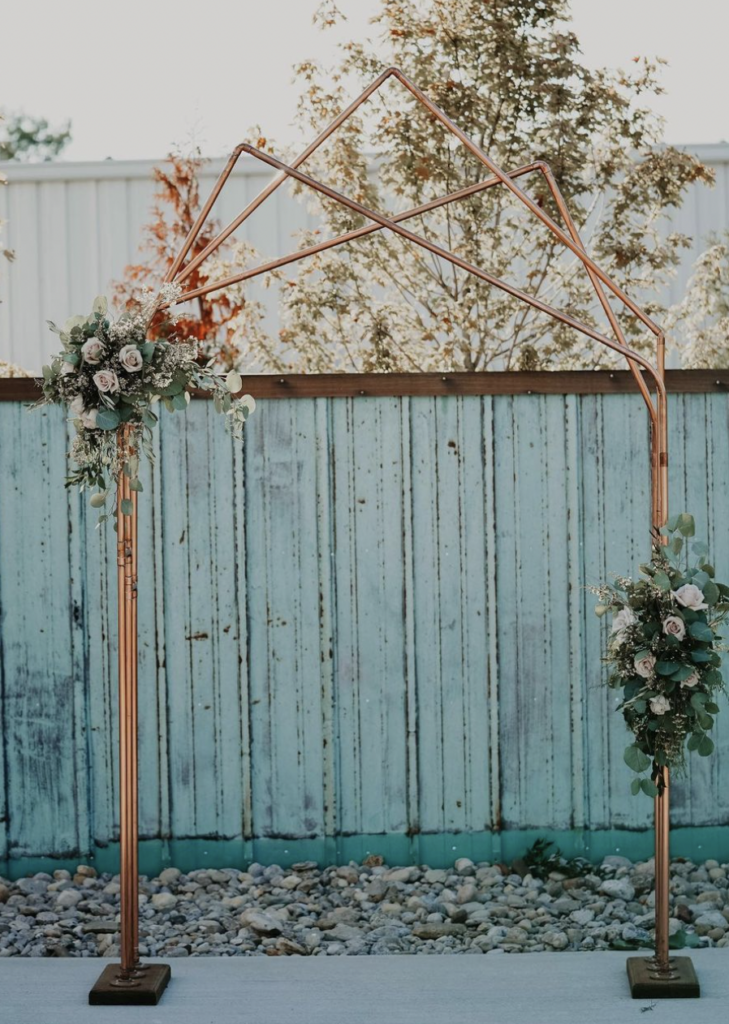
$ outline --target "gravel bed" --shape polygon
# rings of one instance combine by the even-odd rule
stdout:
[[[185,874],[170,866],[154,878],[140,878],[140,951],[143,956],[461,954],[649,947],[654,919],[653,862],[632,863],[624,857],[610,856],[598,867],[572,878],[560,871],[520,874],[505,866],[460,859],[446,870],[417,866],[389,867],[373,856],[362,863],[320,869],[311,861],[284,868],[253,863],[247,869],[197,870]],[[11,881],[0,878],[0,956],[118,956],[119,876],[98,875],[93,867],[80,864],[73,876],[64,869]],[[681,945],[729,946],[728,866],[709,859],[700,865],[677,859],[671,866],[671,933]]]

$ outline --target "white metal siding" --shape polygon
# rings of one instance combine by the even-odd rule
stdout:
[[[107,291],[111,281],[120,278],[126,265],[139,260],[143,226],[149,219],[154,189],[151,170],[158,161],[111,161],[94,163],[0,164],[11,183],[0,191],[0,220],[6,220],[6,244],[18,255],[13,265],[0,265],[0,356],[36,372],[57,346],[46,324],[46,319],[64,320],[69,314],[86,311],[95,294]],[[692,187],[682,208],[674,213],[673,227],[695,239],[669,289],[668,302],[680,299],[692,264],[710,233],[729,229],[729,144],[689,148],[716,170],[716,187]],[[302,203],[294,201],[283,187],[253,215],[240,232],[270,259],[293,248],[292,232],[313,223]],[[269,181],[270,174],[251,158],[243,158],[213,212],[225,224]],[[251,292],[264,300],[273,327],[276,319],[276,291],[256,284]],[[222,166],[221,160],[208,163],[202,175],[201,192],[206,196]]]

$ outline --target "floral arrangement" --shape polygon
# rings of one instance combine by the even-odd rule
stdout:
[[[720,669],[722,648],[718,631],[729,610],[729,586],[716,582],[706,544],[698,542],[689,542],[695,531],[693,516],[685,513],[671,518],[661,532],[669,542],[654,547],[651,561],[639,568],[644,579],[617,577],[614,585],[606,584],[593,589],[601,601],[596,608],[597,615],[613,614],[606,659],[611,668],[608,685],[624,692],[619,708],[635,738],[623,756],[628,766],[640,776],[652,766],[651,775],[632,779],[631,792],[655,796],[661,783],[660,766],[684,770],[686,749],[708,757],[715,747],[709,735],[720,707],[715,700],[724,687]]]
[[[215,409],[225,415],[233,436],[241,437],[243,425],[256,406],[252,396],[233,397],[242,389],[242,377],[233,369],[223,378],[209,365],[201,366],[196,357],[196,345],[176,340],[174,336],[154,342],[147,341],[148,326],[157,308],[157,297],[148,296],[137,312],[124,314],[114,321],[108,315],[107,299],[97,296],[89,316],[72,316],[61,329],[49,320],[49,327],[59,335],[64,349],[43,369],[42,396],[34,407],[54,403],[68,406],[76,432],[69,455],[77,466],[67,479],[67,486],[76,485],[82,490],[92,488],[91,505],[97,509],[105,506],[111,484],[123,472],[129,476],[131,490],[143,490],[138,474],[140,449],[152,460],[152,431],[158,419],[155,409],[159,403],[171,412],[186,409],[194,389],[212,391]],[[174,302],[174,285],[162,290],[162,299]],[[127,426],[125,445],[118,444],[118,427]],[[112,515],[131,513],[131,508],[113,508]]]

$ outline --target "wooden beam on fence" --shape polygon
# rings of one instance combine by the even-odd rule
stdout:
[[[243,393],[249,392],[257,399],[299,398],[378,397],[460,395],[578,394],[637,393],[634,377],[627,371],[547,371],[535,372],[518,371],[510,372],[410,373],[372,374],[299,374],[251,375],[243,377]],[[729,390],[729,370],[669,370],[666,374],[667,391],[677,393],[708,393]],[[40,395],[38,383],[34,378],[0,378],[0,401],[35,401]],[[209,397],[199,391],[195,397]]]

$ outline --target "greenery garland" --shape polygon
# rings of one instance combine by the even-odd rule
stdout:
[[[76,464],[65,483],[94,491],[89,502],[96,508],[104,508],[112,485],[122,471],[130,477],[131,490],[142,491],[139,475],[139,451],[153,461],[152,431],[158,419],[155,409],[159,403],[170,412],[186,410],[193,389],[212,391],[216,411],[224,413],[233,437],[241,438],[244,423],[256,406],[252,396],[233,397],[242,387],[242,377],[233,369],[223,378],[210,366],[199,365],[195,345],[176,340],[173,334],[166,340],[147,342],[148,326],[157,306],[157,298],[148,298],[137,313],[124,314],[114,321],[108,315],[107,299],[97,296],[89,316],[72,316],[61,329],[49,320],[49,327],[59,335],[64,349],[43,369],[42,396],[33,408],[53,403],[68,406],[76,432],[69,455]],[[118,445],[117,429],[128,425],[127,445]],[[101,513],[100,522],[117,513],[129,514],[132,508],[114,507],[112,513]],[[176,296],[163,291],[162,298],[171,301]]]
[[[661,533],[669,539],[666,545],[654,546],[651,561],[639,567],[644,579],[617,577],[614,585],[606,584],[593,589],[601,601],[595,609],[599,616],[612,612],[612,623],[605,660],[611,667],[607,685],[624,693],[619,708],[636,740],[625,749],[624,762],[641,777],[632,780],[631,792],[656,796],[661,765],[680,772],[685,769],[685,751],[695,751],[701,756],[710,756],[715,746],[709,735],[719,708],[715,698],[725,688],[720,670],[722,645],[718,630],[729,610],[729,586],[716,582],[714,567],[708,560],[708,545],[698,542],[689,543],[695,532],[693,516],[686,513],[672,517]],[[649,777],[642,775],[652,767]]]

